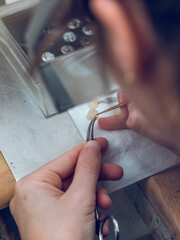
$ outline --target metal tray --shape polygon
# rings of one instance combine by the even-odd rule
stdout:
[[[33,1],[21,1],[11,5],[2,7],[0,9],[0,40],[3,45],[2,49],[10,64],[17,73],[21,81],[33,97],[39,107],[46,117],[53,115],[59,112],[65,111],[70,107],[92,100],[98,96],[103,95],[117,88],[109,79],[106,69],[100,72],[102,66],[97,54],[96,48],[92,45],[84,48],[79,48],[77,43],[78,49],[72,53],[64,56],[60,56],[59,51],[53,62],[41,64],[41,74],[37,71],[34,76],[30,76],[27,70],[29,66],[29,62],[26,50],[26,45],[24,35],[28,34],[26,31],[31,16],[39,1],[35,0]],[[107,74],[101,75],[102,72]]]

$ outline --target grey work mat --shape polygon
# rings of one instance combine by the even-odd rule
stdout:
[[[9,65],[8,57],[3,54],[0,48],[0,131],[1,135],[0,142],[0,150],[5,158],[16,180],[17,180],[38,168],[49,161],[59,156],[77,144],[82,141],[82,140],[71,118],[67,112],[55,116],[50,118],[45,118],[21,82],[16,71]]]

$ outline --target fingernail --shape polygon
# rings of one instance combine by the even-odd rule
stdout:
[[[100,153],[101,148],[99,143],[95,141],[89,141],[87,145],[87,151],[93,153],[97,155],[97,154],[101,154]]]

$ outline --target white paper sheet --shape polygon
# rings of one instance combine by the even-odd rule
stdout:
[[[107,138],[109,142],[109,147],[102,157],[102,161],[114,163],[122,166],[124,170],[124,175],[122,179],[118,181],[114,182],[105,182],[103,183],[108,192],[112,192],[127,186],[161,171],[180,163],[180,158],[167,149],[162,147],[148,139],[130,130],[112,131],[107,131],[100,129],[96,122],[94,132],[95,137],[99,137],[101,136]],[[87,130],[89,122],[86,118],[87,113],[90,109],[87,103],[73,108],[69,110],[69,112],[73,120],[83,139],[86,139]],[[101,111],[117,103],[110,104],[112,105],[104,104],[99,104],[97,108],[100,112]],[[112,115],[114,112],[110,112],[103,115],[103,116]]]

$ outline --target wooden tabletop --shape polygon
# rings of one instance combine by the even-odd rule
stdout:
[[[174,240],[176,239],[179,240],[180,238],[180,166],[172,169],[167,170],[163,172],[153,176],[145,180],[140,182],[140,186],[150,202],[163,222],[164,224],[171,234]]]
[[[151,202],[154,208],[165,225],[170,232],[175,238],[173,239],[180,239],[180,166],[163,172],[149,178],[145,180],[140,182],[140,186],[150,202]],[[5,159],[3,157],[1,153],[0,156],[0,210],[8,206],[9,202],[12,197],[14,192],[15,180],[9,168],[6,163]]]
[[[15,182],[16,182],[3,156],[0,151],[0,209],[2,209],[8,206],[11,198],[13,197],[14,192]]]

